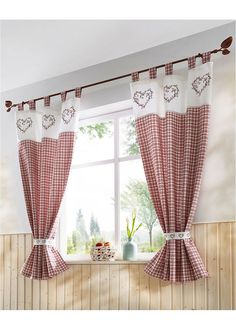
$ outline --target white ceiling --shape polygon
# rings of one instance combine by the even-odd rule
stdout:
[[[58,21],[54,20],[45,21],[41,20],[17,21],[1,21],[1,90],[5,91],[63,74],[143,50],[164,43],[228,23],[230,21],[222,20],[78,20],[74,21],[62,20]]]

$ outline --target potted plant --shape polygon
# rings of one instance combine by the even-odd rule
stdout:
[[[132,213],[132,224],[130,229],[129,219],[126,219],[127,224],[126,225],[127,238],[128,240],[123,246],[123,260],[127,260],[131,261],[133,260],[137,260],[137,245],[133,240],[133,238],[138,229],[142,226],[142,223],[140,223],[135,229],[136,217],[136,209],[134,209]]]

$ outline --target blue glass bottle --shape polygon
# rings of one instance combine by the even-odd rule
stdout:
[[[126,242],[123,246],[123,260],[132,261],[138,260],[137,259],[137,244],[134,242],[132,238],[128,238],[128,242]]]

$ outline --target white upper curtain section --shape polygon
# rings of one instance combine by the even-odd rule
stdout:
[[[139,81],[131,82],[131,95],[133,103],[133,109],[135,117],[141,117],[153,113],[157,114],[161,117],[165,117],[166,112],[170,112],[185,113],[188,107],[199,107],[203,105],[211,105],[212,70],[213,64],[212,62],[208,62],[188,70],[187,75],[184,69],[182,74],[171,74],[159,77],[157,72],[157,78],[153,79],[146,79]]]
[[[57,139],[60,133],[67,132],[72,132],[76,131],[77,126],[78,122],[78,113],[80,106],[80,98],[75,97],[62,102],[61,111],[56,110],[55,107],[46,106],[37,108],[37,110],[32,110],[16,111],[16,120],[17,136],[19,141],[26,140],[31,140],[41,142],[43,138],[50,138]]]

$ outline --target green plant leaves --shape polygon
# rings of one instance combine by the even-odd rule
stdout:
[[[127,234],[128,238],[131,238],[132,237],[131,234],[128,223],[127,224],[126,228],[127,230]]]
[[[133,209],[132,214],[132,222],[131,231],[129,227],[129,222],[127,218],[127,222],[126,229],[128,238],[132,238],[137,231],[142,225],[142,223],[140,223],[135,229],[136,215],[136,209]]]

